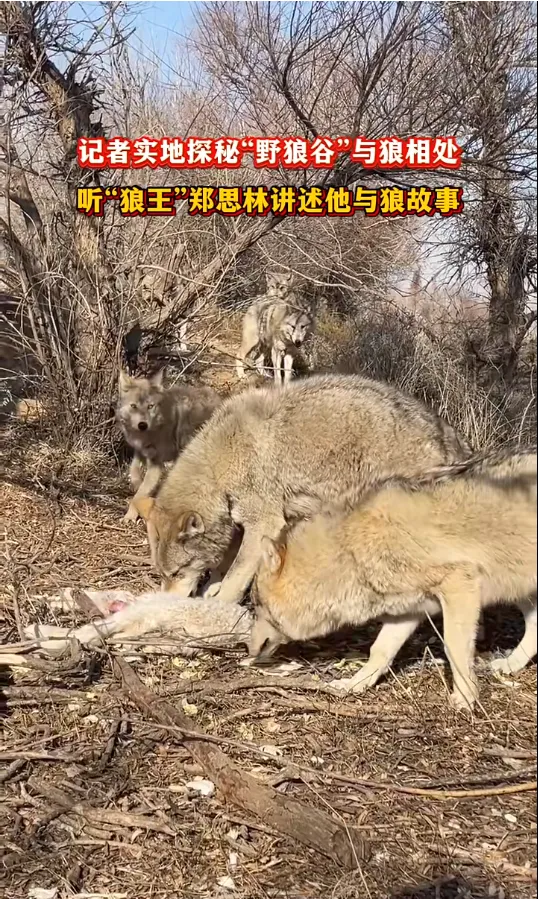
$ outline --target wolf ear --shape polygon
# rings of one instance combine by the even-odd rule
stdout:
[[[288,495],[285,500],[283,513],[286,524],[292,525],[302,520],[311,518],[322,511],[323,507],[323,503],[319,496],[310,493],[297,492]]]
[[[275,542],[271,538],[264,536],[261,541],[262,557],[264,564],[270,572],[270,573],[275,574],[281,570],[283,563],[283,552]]]
[[[161,387],[162,385],[164,374],[164,369],[161,369],[153,375],[148,379],[151,386],[157,387]]]
[[[206,531],[202,517],[196,512],[192,511],[183,516],[179,523],[177,535],[178,538],[184,537],[188,538],[203,534]]]
[[[120,394],[126,392],[133,384],[135,379],[134,379],[124,371],[122,370],[119,375],[118,386]]]
[[[140,516],[142,518],[146,521],[149,519],[150,515],[154,508],[155,502],[154,498],[145,496],[131,500],[132,504]]]

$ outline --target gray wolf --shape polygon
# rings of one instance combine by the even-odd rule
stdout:
[[[345,499],[354,502],[377,480],[394,475],[413,476],[430,467],[463,459],[466,449],[452,428],[418,401],[388,385],[352,375],[322,375],[294,381],[284,391],[272,388],[250,389],[225,401],[199,434],[195,436],[172,467],[156,496],[136,503],[139,512],[146,520],[153,563],[168,587],[188,593],[195,590],[203,571],[217,567],[230,543],[234,526],[243,530],[241,546],[221,585],[219,598],[238,603],[255,575],[261,552],[261,539],[264,535],[277,538],[285,524],[284,514],[290,494],[316,492],[328,506]]]
[[[390,666],[399,649],[425,616],[442,612],[445,645],[453,676],[453,705],[472,708],[478,694],[473,668],[476,631],[482,607],[503,602],[517,604],[525,616],[526,630],[521,642],[507,658],[496,660],[493,666],[499,672],[519,672],[537,652],[536,578],[537,556],[536,446],[525,450],[499,454],[442,469],[416,480],[392,479],[368,492],[355,510],[316,515],[289,528],[278,541],[264,537],[262,559],[253,590],[257,615],[250,642],[250,655],[271,654],[280,643],[323,636],[347,625],[359,626],[371,619],[382,619],[383,626],[372,648],[368,663],[353,678],[336,681],[333,686],[358,692],[374,685]],[[310,498],[312,513],[323,504]]]
[[[253,362],[259,374],[264,374],[265,354],[270,352],[275,382],[286,383],[292,378],[293,364],[298,352],[313,329],[314,322],[312,309],[303,302],[292,289],[292,275],[276,275],[267,275],[267,294],[253,303],[246,312],[243,321],[241,346],[236,364],[238,378],[243,378],[245,374],[245,362]]]
[[[118,642],[157,634],[170,639],[170,647],[178,652],[178,644],[182,654],[189,655],[201,644],[212,646],[228,646],[243,643],[247,644],[253,618],[245,608],[221,603],[217,598],[205,600],[198,598],[185,598],[169,592],[146,593],[136,598],[123,591],[85,591],[105,614],[110,609],[118,609],[106,617],[71,631],[60,628],[37,625],[26,628],[26,637],[40,640],[43,649],[58,652],[68,645],[70,637],[74,637],[82,644],[88,647],[95,646],[112,637]],[[161,643],[156,647],[162,651],[167,647]]]
[[[137,499],[151,494],[158,485],[166,463],[174,461],[193,435],[208,419],[221,402],[219,395],[210,388],[181,385],[166,389],[162,385],[162,371],[150,378],[134,378],[121,371],[119,379],[119,398],[116,410],[116,420],[127,442],[135,450],[129,473],[131,482]],[[135,506],[131,500],[124,521],[136,521],[139,516]],[[142,472],[145,464],[146,468],[145,477]]]

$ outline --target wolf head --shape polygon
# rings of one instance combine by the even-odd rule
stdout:
[[[125,429],[142,435],[147,432],[155,431],[164,423],[164,417],[162,406],[162,402],[165,392],[162,386],[162,371],[150,378],[134,378],[121,371],[119,379],[119,398],[116,410],[116,419]]]
[[[158,505],[158,501],[148,497],[144,497],[134,501],[138,513],[146,522],[152,562],[162,580],[162,589],[168,591],[173,590],[186,595],[194,593],[204,572],[217,566],[231,544],[234,534],[234,526],[227,510],[223,509],[222,514],[214,521],[205,521],[198,512],[191,510],[176,512],[172,515]]]
[[[306,309],[293,309],[286,317],[282,326],[282,333],[286,341],[292,344],[297,348],[301,347],[312,330],[313,320],[311,312]]]
[[[280,273],[273,273],[269,272],[266,276],[267,288],[267,295],[273,298],[280,300],[284,300],[292,288],[293,282],[293,273],[289,272],[284,274]]]
[[[290,638],[284,633],[274,615],[274,611],[277,607],[281,592],[280,576],[285,563],[286,550],[283,544],[264,537],[262,541],[262,556],[255,579],[251,588],[251,594],[254,605],[255,618],[251,633],[249,644],[249,654],[252,658],[265,659],[271,657],[280,645],[290,642]]]

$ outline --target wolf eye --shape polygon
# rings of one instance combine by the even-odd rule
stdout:
[[[137,405],[135,403],[131,403],[130,406],[131,409],[135,410],[137,409]]]
[[[154,408],[154,404],[148,404],[147,408],[148,410],[148,411],[153,409]]]

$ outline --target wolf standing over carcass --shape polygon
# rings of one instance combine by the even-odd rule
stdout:
[[[366,665],[353,677],[335,682],[334,686],[359,692],[372,686],[388,670],[400,648],[426,616],[442,611],[444,639],[453,677],[453,704],[471,709],[478,695],[473,669],[476,633],[481,607],[505,602],[518,604],[525,617],[526,631],[518,647],[505,659],[494,662],[494,669],[515,673],[529,662],[537,651],[536,622],[537,551],[536,446],[525,450],[503,453],[453,466],[418,480],[393,479],[370,490],[354,510],[329,514],[315,514],[322,504],[310,496],[303,500],[303,513],[309,504],[314,517],[287,530],[279,541],[263,538],[263,559],[253,589],[257,617],[251,634],[250,655],[270,655],[281,642],[319,638],[348,625],[358,626],[378,617],[384,622]]]
[[[284,391],[271,388],[251,389],[226,401],[179,457],[157,494],[156,501],[147,499],[136,505],[146,520],[154,564],[169,587],[189,593],[194,590],[205,570],[214,569],[228,548],[235,525],[244,530],[240,549],[220,588],[220,599],[238,603],[250,584],[261,558],[261,540],[265,535],[276,539],[285,523],[285,505],[289,494],[314,492],[329,506],[344,499],[355,502],[374,481],[394,475],[414,476],[426,468],[455,461],[464,457],[465,449],[452,428],[416,400],[389,386],[356,376],[323,375],[292,382]]]
[[[265,354],[270,352],[275,383],[286,383],[291,379],[294,361],[298,352],[313,329],[313,316],[312,309],[304,303],[293,288],[293,275],[289,273],[285,275],[267,273],[267,292],[265,296],[255,301],[247,310],[243,319],[242,340],[236,367],[238,377],[243,378],[245,374],[245,362],[253,362],[260,375],[264,374]]]
[[[174,461],[193,435],[212,414],[222,401],[219,395],[211,388],[181,385],[166,389],[162,386],[162,371],[149,378],[133,378],[122,371],[119,378],[119,397],[116,413],[116,419],[128,444],[133,448],[134,454],[129,473],[132,486],[136,491],[134,499],[150,495],[157,487],[164,470],[165,463]],[[136,521],[139,516],[135,506],[131,500],[124,521]],[[143,473],[144,463],[146,467],[145,477]]]

